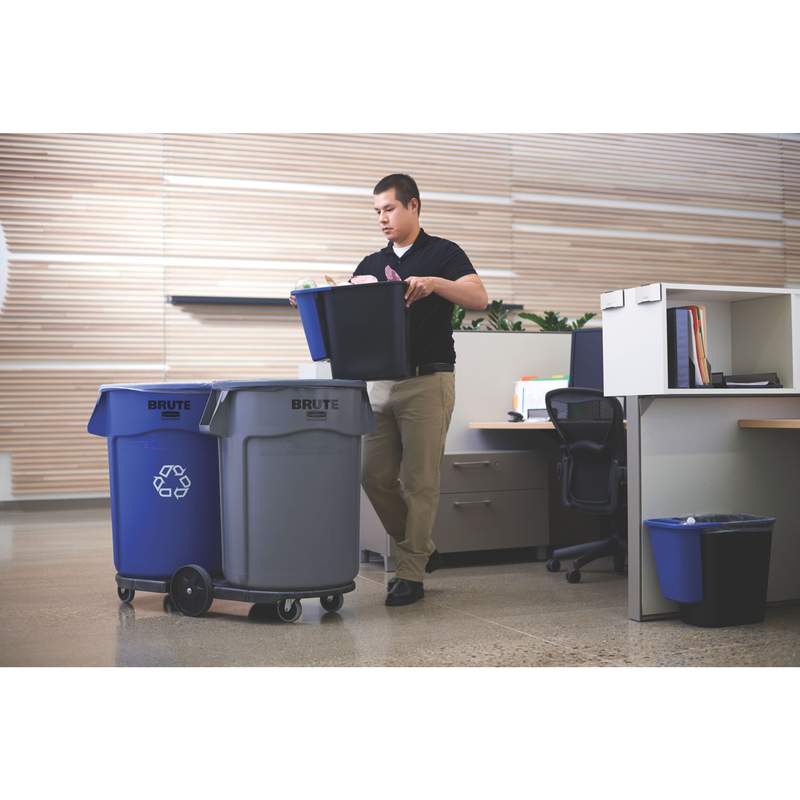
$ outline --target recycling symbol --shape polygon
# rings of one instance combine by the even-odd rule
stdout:
[[[191,485],[191,481],[188,476],[184,467],[180,465],[171,465],[167,464],[162,466],[158,473],[153,480],[153,486],[161,497],[166,498],[182,499],[188,492]]]

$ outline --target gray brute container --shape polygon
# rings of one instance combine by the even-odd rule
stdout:
[[[374,420],[364,381],[338,380],[289,380],[281,381],[221,381],[212,383],[212,391],[199,428],[219,438],[223,573],[230,584],[251,589],[300,591],[339,586],[350,583],[358,573],[360,496],[361,435],[374,429]]]

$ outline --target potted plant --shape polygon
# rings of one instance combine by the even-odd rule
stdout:
[[[452,329],[472,331],[479,330],[515,332],[524,332],[523,324],[520,319],[510,320],[511,310],[502,300],[493,300],[486,308],[487,318],[482,317],[472,320],[465,326],[464,321],[466,313],[465,309],[458,305],[454,305],[452,320]],[[543,331],[569,331],[584,327],[586,323],[597,315],[593,312],[588,312],[579,318],[571,321],[557,312],[550,310],[544,310],[541,315],[527,312],[519,312],[518,317],[535,323]],[[485,321],[485,328],[480,327]]]

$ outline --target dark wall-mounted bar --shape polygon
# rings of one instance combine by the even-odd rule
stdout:
[[[168,295],[166,299],[168,303],[175,305],[239,305],[262,306],[292,307],[288,298],[267,298],[245,297],[207,296],[185,295]]]

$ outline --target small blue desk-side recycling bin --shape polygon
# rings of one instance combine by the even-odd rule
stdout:
[[[322,300],[323,294],[331,290],[330,286],[294,290],[291,294],[295,298],[312,360],[316,361],[323,360],[329,357],[327,341],[327,333],[325,317],[325,311]]]
[[[687,623],[707,627],[718,627],[763,621],[765,611],[772,531],[776,518],[747,514],[706,514],[644,520],[649,534],[661,592],[664,597],[680,604],[681,617]]]
[[[211,390],[209,383],[165,383],[161,384],[118,384],[102,386],[87,428],[89,433],[108,438],[108,447],[114,564],[120,576],[168,581],[179,567],[196,563],[212,574],[221,574],[221,553],[218,452],[216,440],[199,432],[198,424]]]

